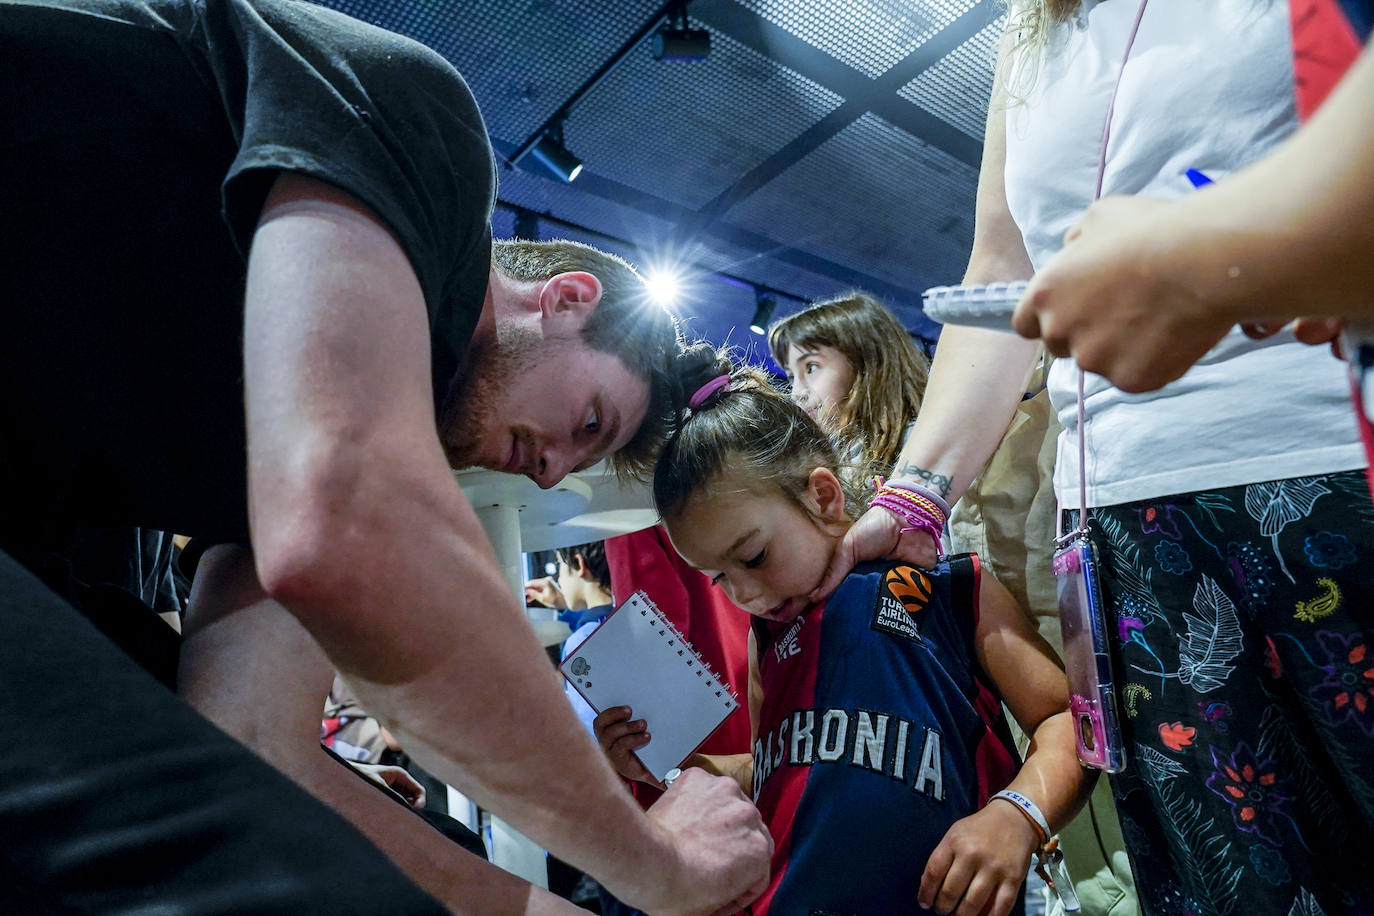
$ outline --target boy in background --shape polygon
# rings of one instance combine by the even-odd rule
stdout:
[[[572,631],[563,644],[560,659],[566,659],[609,614],[613,603],[609,570],[602,540],[556,550],[557,577],[546,576],[528,581],[524,588],[526,603],[534,603],[561,610],[560,618],[569,624]],[[596,714],[569,682],[563,686],[576,713],[590,734],[594,734],[591,724]]]

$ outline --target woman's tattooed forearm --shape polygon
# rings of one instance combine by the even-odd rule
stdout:
[[[927,486],[935,490],[943,497],[948,497],[951,491],[953,482],[952,477],[936,473],[912,464],[906,464],[898,467],[893,476],[899,478],[904,478],[920,480]]]

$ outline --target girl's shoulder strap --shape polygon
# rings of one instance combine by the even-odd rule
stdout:
[[[965,553],[952,556],[947,559],[950,577],[951,595],[956,608],[963,611],[977,611],[977,591],[979,582],[980,566],[976,554]]]
[[[979,585],[981,573],[981,564],[976,554],[966,553],[951,556],[946,559],[949,578],[950,609],[972,659],[976,657],[974,650],[980,613],[979,600]]]

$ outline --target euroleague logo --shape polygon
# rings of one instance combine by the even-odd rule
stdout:
[[[914,567],[900,566],[888,571],[884,576],[884,586],[879,592],[871,624],[873,629],[916,642],[921,642],[917,621],[921,612],[928,606],[932,593],[932,584],[924,573]]]
[[[932,586],[928,577],[918,569],[908,566],[899,566],[888,571],[884,578],[887,591],[902,604],[914,619],[928,606],[932,592]]]

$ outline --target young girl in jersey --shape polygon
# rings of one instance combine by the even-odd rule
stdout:
[[[929,370],[929,359],[918,349],[897,317],[875,298],[856,289],[812,305],[773,324],[767,337],[772,356],[789,377],[793,399],[830,434],[838,439],[842,458],[874,473],[889,474],[921,406]]]
[[[806,603],[856,510],[836,472],[836,448],[817,425],[754,370],[736,368],[706,349],[692,410],[657,461],[654,500],[677,551],[756,618],[751,636],[749,701],[754,734],[753,753],[731,758],[693,757],[690,763],[735,776],[755,800],[775,840],[771,885],[751,913],[881,916],[929,911],[1003,915],[1019,909],[1019,890],[1034,850],[1073,816],[1093,783],[1075,758],[1064,678],[1052,654],[1005,591],[968,556],[943,562],[933,571],[892,564],[861,565],[823,605]],[[626,706],[598,715],[597,734],[617,770],[627,778],[653,781],[632,753],[652,738]],[[1027,760],[1018,771],[997,698],[1008,705],[1032,740]]]

